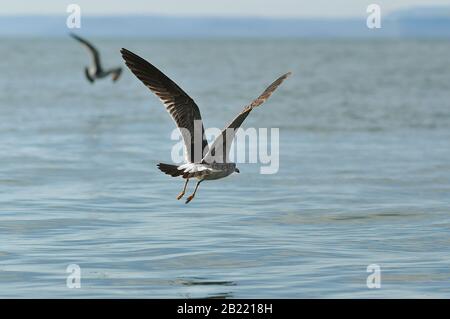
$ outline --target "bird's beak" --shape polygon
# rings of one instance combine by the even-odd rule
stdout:
[[[237,173],[241,173],[240,172],[238,168],[235,168],[235,172]]]

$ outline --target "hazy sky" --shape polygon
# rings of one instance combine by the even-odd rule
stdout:
[[[269,0],[136,0],[26,0],[0,0],[0,15],[31,14],[66,14],[66,8],[68,4],[75,3],[81,6],[82,14],[91,15],[134,14],[195,15],[218,15],[225,16],[236,15],[259,16],[290,17],[327,17],[366,16],[366,9],[368,4],[375,3],[380,5],[383,12],[387,13],[394,10],[414,6],[450,5],[450,0]]]

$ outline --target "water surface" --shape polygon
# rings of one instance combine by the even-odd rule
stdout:
[[[450,297],[450,45],[449,41],[251,40],[205,40],[93,39],[101,51],[105,66],[123,65],[118,50],[123,46],[152,61],[186,90],[200,106],[206,127],[222,127],[279,75],[289,70],[294,73],[265,105],[247,117],[245,127],[280,128],[280,171],[274,175],[259,175],[260,164],[240,164],[240,173],[226,179],[202,183],[197,198],[188,205],[174,199],[184,184],[159,172],[155,164],[171,161],[173,123],[161,104],[127,69],[116,85],[107,80],[90,85],[84,78],[82,67],[90,62],[84,50],[69,39],[1,39],[0,51],[0,297],[140,297],[149,298],[222,297],[325,298],[338,297]],[[74,262],[82,268],[81,289],[66,288],[66,267]],[[383,272],[381,289],[367,289],[367,265],[378,264]]]

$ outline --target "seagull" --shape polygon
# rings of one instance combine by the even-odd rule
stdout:
[[[179,166],[170,164],[158,163],[158,168],[164,173],[173,177],[182,177],[185,181],[183,189],[176,199],[181,199],[185,194],[188,183],[192,177],[198,180],[192,195],[188,196],[185,203],[189,203],[195,196],[199,186],[204,180],[214,180],[226,177],[233,173],[240,173],[236,164],[228,161],[231,143],[234,138],[236,131],[253,109],[263,104],[286,78],[291,75],[291,72],[286,73],[273,82],[261,95],[248,105],[224,128],[219,136],[214,141],[210,148],[205,137],[200,111],[197,105],[177,84],[146,60],[126,49],[122,48],[121,53],[125,63],[135,76],[162,101],[181,133],[184,144],[184,151],[186,163]]]
[[[120,76],[122,71],[122,67],[119,67],[107,70],[103,70],[100,61],[100,56],[98,50],[90,43],[86,40],[72,33],[71,32],[70,36],[78,41],[85,47],[89,50],[89,52],[92,57],[93,64],[89,67],[85,67],[85,75],[88,81],[92,83],[96,80],[112,75],[113,82],[116,82]]]

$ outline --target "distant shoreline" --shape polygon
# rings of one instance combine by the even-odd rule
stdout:
[[[382,19],[382,29],[370,29],[366,27],[366,17],[356,18],[317,19],[249,17],[203,17],[169,16],[158,15],[152,16],[143,15],[121,16],[88,16],[82,17],[81,29],[71,30],[87,36],[105,37],[162,38],[450,38],[450,16],[439,15],[435,16],[428,14],[423,17],[414,13],[410,15],[397,13]],[[66,26],[67,16],[43,15],[31,15],[27,16],[0,16],[0,36],[5,37],[11,36],[16,37],[59,37],[66,36],[70,30]]]

